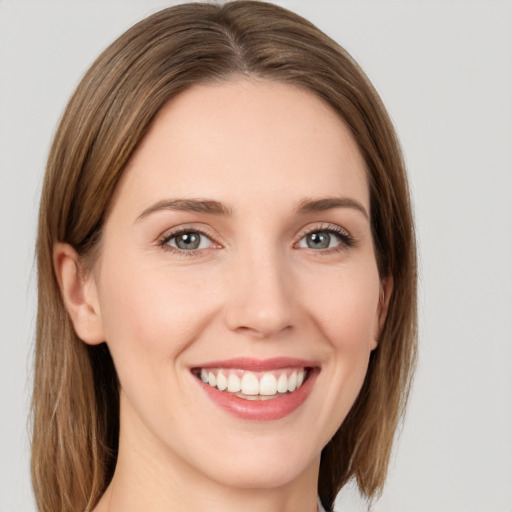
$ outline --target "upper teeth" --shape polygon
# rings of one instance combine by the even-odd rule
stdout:
[[[215,369],[211,368],[207,369],[202,368],[200,372],[200,377],[202,381],[220,390],[252,396],[258,395],[267,396],[273,396],[282,393],[294,391],[301,386],[304,380],[306,372],[305,368],[291,369],[290,368],[269,372],[254,372],[237,369]]]

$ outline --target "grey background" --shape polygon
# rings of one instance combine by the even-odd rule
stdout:
[[[279,3],[304,15],[347,48],[370,76],[391,114],[404,146],[415,203],[421,263],[420,312],[420,361],[407,418],[393,458],[386,490],[372,510],[376,512],[512,512],[512,2],[505,0],[408,0],[310,1],[291,0]],[[54,1],[0,0],[0,512],[34,511],[29,478],[27,420],[35,315],[33,255],[38,198],[47,151],[61,111],[83,72],[104,47],[138,19],[172,3],[154,0]],[[358,512],[366,509],[352,486],[341,493],[337,510]]]

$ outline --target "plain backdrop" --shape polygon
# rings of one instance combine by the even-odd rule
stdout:
[[[290,0],[279,3],[309,18],[351,52],[373,81],[395,123],[405,151],[414,198],[420,253],[420,361],[407,417],[393,457],[387,486],[381,499],[373,504],[373,512],[512,512],[512,2],[503,0],[375,0]],[[101,50],[132,23],[173,2],[159,0],[45,1],[0,0],[0,512],[35,511],[30,484],[27,416],[30,392],[35,313],[35,275],[33,257],[39,192],[50,141],[63,108],[80,77]],[[337,500],[337,511],[357,512],[367,509],[351,486]]]

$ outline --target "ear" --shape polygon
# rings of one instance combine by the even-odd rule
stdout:
[[[377,329],[374,338],[374,343],[372,349],[377,348],[380,335],[383,328],[387,317],[390,300],[392,294],[393,288],[393,279],[391,275],[387,277],[382,279],[380,285],[379,300],[377,312]]]
[[[103,325],[100,311],[96,284],[92,276],[85,276],[82,270],[79,256],[71,245],[63,243],[58,243],[54,246],[53,255],[53,264],[64,304],[72,321],[76,333],[80,339],[89,344],[93,345],[101,343],[105,340]]]

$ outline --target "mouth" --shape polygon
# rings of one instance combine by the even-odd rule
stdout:
[[[309,376],[312,369],[307,367],[290,367],[277,370],[262,372],[251,371],[238,368],[198,368],[193,370],[194,375],[204,383],[222,392],[232,394],[237,397],[246,400],[269,400],[278,398],[288,393],[292,393],[299,389]]]
[[[282,418],[290,414],[301,406],[309,395],[320,369],[312,362],[288,358],[277,358],[266,361],[242,358],[225,361],[221,361],[191,368],[192,373],[201,387],[209,398],[223,410],[239,418],[250,420],[268,421]]]

